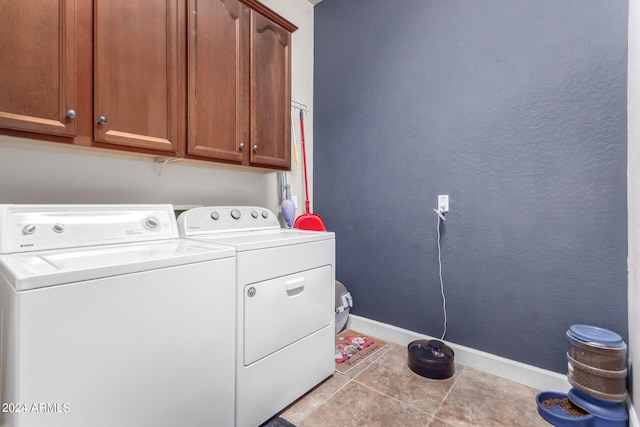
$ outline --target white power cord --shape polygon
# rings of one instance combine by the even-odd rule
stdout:
[[[440,224],[444,217],[439,211],[435,211],[438,215],[437,222],[437,236],[438,256],[439,274],[440,286],[443,304],[442,303],[444,318],[444,329],[440,340],[444,340],[447,330],[447,323],[446,300],[444,290],[443,279],[442,274],[441,251],[441,247],[440,240],[441,236],[440,229]]]

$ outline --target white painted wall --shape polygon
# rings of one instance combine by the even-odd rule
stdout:
[[[105,150],[94,150],[0,135],[0,203],[170,203],[178,205],[207,205],[242,204],[264,206],[278,213],[280,204],[279,195],[278,174],[274,172],[257,172],[249,168],[234,167],[198,162],[181,162],[168,164],[159,177],[160,165],[148,157]],[[292,37],[292,99],[309,106],[313,105],[313,5],[305,0],[265,0],[263,3],[299,27]],[[299,198],[297,215],[305,207],[301,171],[294,164],[291,176],[293,194]],[[308,151],[313,149],[313,121],[310,114],[305,122],[306,140]],[[300,131],[296,120],[296,132]]]
[[[635,412],[640,408],[640,0],[629,0],[628,67],[628,215],[628,246],[629,250],[628,261],[629,276],[628,285],[629,341],[630,363],[632,375],[631,383],[633,408],[630,425],[635,426],[639,425]]]
[[[259,0],[265,5],[299,27],[292,35],[292,100],[307,106],[308,112],[305,116],[304,125],[307,160],[308,180],[310,199],[312,201],[313,189],[313,80],[314,56],[314,5],[306,0]],[[299,113],[296,109],[293,124],[295,130],[299,157],[299,164],[297,168],[292,152],[292,168],[290,176],[295,195],[298,199],[297,215],[304,211],[304,186],[299,117]]]

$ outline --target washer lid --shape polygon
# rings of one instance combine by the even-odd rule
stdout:
[[[132,244],[108,245],[73,249],[45,251],[0,255],[0,273],[19,291],[77,282],[176,266],[193,263],[227,258],[236,256],[233,248],[217,245],[200,243],[184,239],[171,239],[162,241]]]

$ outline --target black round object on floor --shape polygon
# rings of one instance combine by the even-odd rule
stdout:
[[[432,379],[443,379],[450,378],[455,373],[454,358],[454,354],[453,350],[441,341],[435,340],[418,340],[411,342],[408,346],[408,366],[415,374]]]

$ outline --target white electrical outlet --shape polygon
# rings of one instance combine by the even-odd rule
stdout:
[[[447,195],[438,195],[438,211],[441,213],[445,213],[449,212],[449,196]]]

